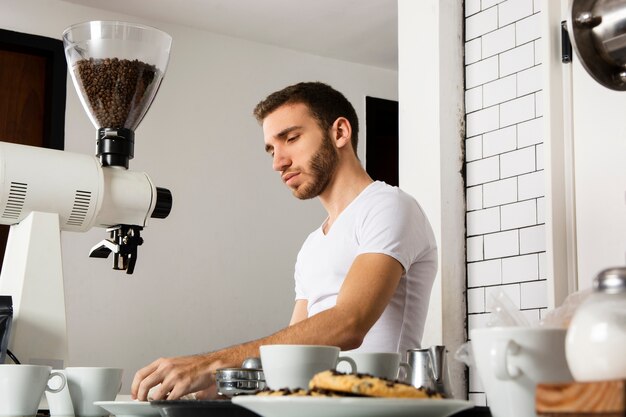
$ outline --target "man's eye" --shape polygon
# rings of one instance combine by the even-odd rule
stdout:
[[[300,137],[298,136],[291,136],[293,137],[289,137],[287,140],[287,142],[292,142],[298,139]]]

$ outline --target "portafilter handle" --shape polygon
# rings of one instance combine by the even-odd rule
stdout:
[[[89,256],[99,258],[107,258],[111,252],[114,254],[114,262],[113,269],[120,270],[126,270],[127,275],[133,273],[137,258],[137,247],[143,243],[143,238],[139,237],[142,227],[133,225],[118,225],[107,229],[110,234],[110,239],[105,239],[100,242],[91,249]]]

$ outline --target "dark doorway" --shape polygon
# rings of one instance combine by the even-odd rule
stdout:
[[[390,185],[399,186],[399,153],[398,139],[399,135],[398,102],[389,100],[371,97],[366,97],[366,170],[372,179],[382,181]]]
[[[52,148],[62,150],[64,146],[66,88],[67,70],[62,41],[54,39],[4,30],[0,30],[0,105],[0,141]],[[5,225],[0,225],[0,261],[3,259],[9,227]]]

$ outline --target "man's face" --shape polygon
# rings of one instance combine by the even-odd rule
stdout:
[[[322,193],[330,182],[338,161],[338,155],[329,132],[325,132],[321,129],[304,104],[297,103],[282,106],[267,116],[263,122],[263,128],[266,151],[273,157],[273,169],[280,172],[282,180],[290,188],[295,196],[300,199],[308,199],[316,197]]]

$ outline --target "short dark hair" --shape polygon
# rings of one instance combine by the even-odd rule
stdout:
[[[260,124],[271,113],[283,105],[301,103],[306,105],[322,130],[328,131],[337,118],[344,117],[348,120],[352,128],[352,134],[351,141],[355,154],[357,154],[358,138],[358,117],[354,108],[344,95],[327,84],[320,82],[300,82],[273,93],[255,106],[253,113]]]

